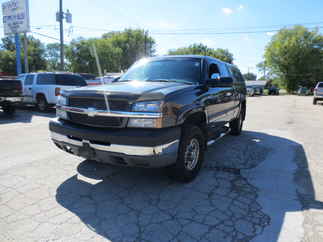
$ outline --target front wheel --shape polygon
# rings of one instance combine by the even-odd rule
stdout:
[[[197,175],[201,168],[204,158],[205,143],[204,136],[200,128],[196,126],[192,125],[187,125],[183,127],[181,139],[178,152],[178,157],[175,165],[167,168],[168,175],[173,179],[182,182],[189,182],[193,180]]]
[[[39,111],[43,112],[47,111],[48,107],[48,104],[46,98],[43,96],[39,96],[37,99],[37,106],[39,110]]]

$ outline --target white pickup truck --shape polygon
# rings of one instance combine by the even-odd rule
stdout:
[[[70,73],[48,72],[44,72],[40,73],[31,73],[23,74],[19,75],[18,79],[22,80],[23,90],[23,104],[36,104],[40,111],[46,111],[50,106],[54,106],[56,103],[61,90],[63,90],[85,86],[87,85],[84,78],[77,74]]]
[[[317,101],[323,101],[323,82],[319,82],[316,87],[315,86],[314,93],[313,104],[316,105],[317,103]]]

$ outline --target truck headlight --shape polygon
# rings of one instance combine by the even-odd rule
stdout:
[[[59,105],[63,106],[67,105],[67,98],[64,96],[60,95],[59,97],[58,95],[57,105]]]
[[[162,101],[147,101],[145,102],[140,102],[134,103],[132,107],[132,111],[137,112],[161,112]]]
[[[137,128],[161,128],[161,118],[129,118],[128,125],[128,127]],[[156,113],[160,113],[162,109],[162,101],[147,101],[143,102],[138,102],[133,104],[132,109],[133,112],[137,112]]]

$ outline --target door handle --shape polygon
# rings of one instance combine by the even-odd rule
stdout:
[[[32,90],[32,88],[27,88],[30,90]]]

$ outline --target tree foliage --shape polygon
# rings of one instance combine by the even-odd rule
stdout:
[[[296,26],[291,29],[282,29],[274,36],[266,48],[265,53],[265,59],[266,63],[270,68],[274,74],[280,77],[284,86],[287,90],[289,92],[295,91],[298,87],[300,85],[308,87],[313,87],[318,80],[322,80],[323,76],[322,60],[323,54],[323,37],[317,30],[311,31],[302,26]]]
[[[143,30],[138,30],[126,29],[125,31],[119,32],[111,32],[103,35],[102,38],[92,39],[80,39],[72,41],[67,50],[66,56],[72,72],[79,72],[98,73],[95,59],[91,50],[91,46],[95,45],[102,69],[108,72],[118,72],[127,69],[137,60],[147,55],[149,56],[154,54],[155,50],[154,49],[155,42],[151,37],[147,36]]]
[[[168,54],[171,55],[197,55],[210,56],[218,59],[232,64],[234,59],[233,58],[233,54],[231,53],[226,49],[222,49],[220,48],[216,49],[210,48],[207,46],[203,44],[192,44],[191,46],[179,48],[174,50],[170,50]]]
[[[253,73],[245,73],[247,74],[243,74],[244,78],[247,80],[256,80],[257,79],[257,75]]]
[[[37,39],[31,36],[27,36],[28,48],[28,53],[29,71],[35,71],[42,70],[46,69],[45,48],[43,44]],[[3,72],[14,74],[16,73],[16,59],[15,44],[12,38],[7,37],[2,39],[2,42],[0,52],[0,70]],[[22,70],[25,71],[24,60],[24,51],[21,47],[21,56]],[[21,38],[21,44],[25,40],[23,35]]]

